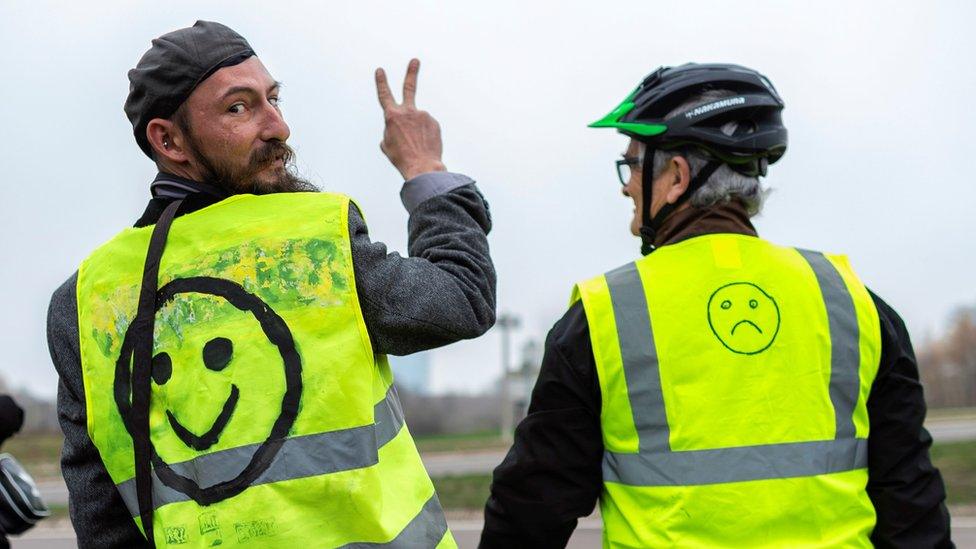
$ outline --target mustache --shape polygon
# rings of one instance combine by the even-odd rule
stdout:
[[[286,166],[291,164],[294,158],[295,154],[293,149],[285,143],[277,140],[265,142],[259,149],[252,152],[250,159],[250,165],[253,167],[259,167],[264,164],[271,162],[280,158]]]
[[[282,141],[274,140],[263,142],[261,146],[251,152],[243,166],[235,166],[226,159],[212,159],[202,152],[199,144],[188,134],[192,152],[204,170],[203,179],[225,190],[230,194],[250,193],[255,194],[265,194],[281,192],[315,192],[319,190],[315,185],[294,173],[294,163],[296,155],[293,149]],[[280,158],[284,164],[280,174],[276,169],[274,175],[267,181],[260,181],[257,176],[267,164]]]

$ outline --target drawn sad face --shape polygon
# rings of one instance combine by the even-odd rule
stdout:
[[[724,346],[735,353],[751,355],[765,351],[775,339],[780,326],[780,315],[778,307],[774,299],[757,285],[746,282],[737,282],[720,287],[710,297],[707,308],[709,324],[714,334]]]
[[[233,281],[209,277],[193,277],[174,280],[160,288],[157,299],[156,324],[178,329],[181,337],[164,337],[157,341],[151,367],[154,400],[153,409],[165,408],[167,430],[156,423],[152,437],[159,440],[170,439],[166,446],[172,451],[175,437],[187,448],[176,461],[209,449],[224,437],[230,437],[231,446],[237,446],[243,429],[253,451],[249,463],[231,480],[202,488],[196,480],[179,475],[153,447],[151,455],[155,472],[163,483],[205,505],[234,496],[248,487],[269,466],[296,419],[302,391],[302,364],[291,333],[284,321],[269,305]],[[136,338],[127,331],[116,367],[115,401],[131,435],[131,360]],[[200,300],[211,302],[210,310],[192,305]],[[173,304],[181,301],[190,305],[183,311]],[[199,317],[209,315],[218,317],[219,321]]]

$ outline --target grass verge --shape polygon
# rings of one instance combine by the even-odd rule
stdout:
[[[976,441],[968,441],[933,445],[931,452],[932,462],[941,470],[946,486],[948,503],[953,505],[976,504]]]
[[[483,508],[488,497],[491,480],[491,474],[478,474],[474,475],[451,476],[434,478],[432,479],[440,501],[443,508],[451,510],[474,510]]]
[[[11,454],[24,466],[30,475],[38,480],[44,480],[60,477],[60,454],[63,438],[62,433],[28,433],[15,435],[3,444],[2,452]]]

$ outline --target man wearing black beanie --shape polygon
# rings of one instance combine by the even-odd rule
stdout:
[[[409,62],[401,103],[395,102],[382,69],[376,71],[377,90],[386,123],[381,149],[405,179],[399,195],[409,215],[409,258],[387,252],[385,244],[370,241],[361,211],[346,196],[321,192],[294,173],[290,131],[278,106],[280,88],[245,39],[223,24],[203,21],[158,37],[129,75],[130,91],[124,107],[139,147],[158,167],[147,208],[135,224],[95,251],[52,296],[48,319],[49,348],[60,377],[57,409],[65,438],[61,467],[69,490],[69,509],[80,547],[202,546],[223,545],[337,547],[342,546],[455,547],[438,501],[403,419],[385,354],[403,355],[482,335],[495,319],[495,274],[485,238],[492,225],[486,202],[471,178],[445,170],[438,122],[414,106],[419,60]]]

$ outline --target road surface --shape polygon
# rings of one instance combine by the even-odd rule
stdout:
[[[939,419],[926,422],[926,427],[932,435],[935,442],[958,442],[963,441],[976,440],[976,418],[966,417],[968,418]]]
[[[76,547],[71,530],[57,529],[36,529],[22,538],[12,540],[12,549],[72,549]],[[601,525],[599,520],[587,519],[582,521],[568,544],[568,549],[586,549],[599,548],[601,543]],[[976,549],[976,517],[958,517],[953,519],[953,539],[959,549]],[[476,521],[459,521],[451,523],[451,529],[461,549],[476,549],[482,525]]]

